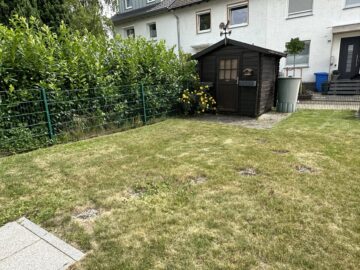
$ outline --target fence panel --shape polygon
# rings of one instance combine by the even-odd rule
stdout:
[[[84,137],[91,136],[95,133],[112,132],[118,130],[142,125],[161,117],[178,113],[178,102],[181,86],[174,84],[157,84],[153,85],[133,84],[120,86],[110,86],[82,89],[55,89],[35,89],[8,91],[0,91],[0,155],[30,150],[54,143],[78,139]]]

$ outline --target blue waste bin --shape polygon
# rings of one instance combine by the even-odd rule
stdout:
[[[322,87],[323,83],[329,82],[328,81],[329,74],[325,72],[317,72],[319,73],[314,73],[316,77],[316,88],[317,92],[321,92],[322,91]]]

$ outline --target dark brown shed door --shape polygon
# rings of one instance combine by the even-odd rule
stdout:
[[[218,63],[218,82],[216,94],[217,98],[217,106],[219,111],[228,112],[238,112],[238,100],[239,96],[238,89],[238,75],[239,59],[235,57],[228,58],[219,58]]]

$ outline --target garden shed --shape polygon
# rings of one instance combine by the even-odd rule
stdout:
[[[201,81],[211,86],[211,94],[216,98],[218,111],[222,113],[231,113],[246,116],[256,117],[270,110],[274,106],[276,91],[276,81],[279,71],[279,60],[287,54],[229,39],[225,39],[194,55],[192,58],[198,60],[198,69]]]

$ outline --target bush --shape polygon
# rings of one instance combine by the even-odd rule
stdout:
[[[199,114],[207,112],[212,112],[216,111],[216,103],[214,99],[209,93],[209,87],[207,86],[198,86],[200,87],[196,88],[192,91],[188,89],[185,90],[182,95],[180,99],[180,103],[182,104],[182,109],[184,114],[186,115],[190,115]]]
[[[23,128],[37,138],[35,126],[42,125],[46,122],[40,87],[46,90],[53,127],[55,134],[61,134],[78,129],[88,129],[89,125],[98,126],[103,125],[108,126],[117,125],[122,122],[130,122],[140,118],[143,113],[141,84],[146,97],[147,111],[148,115],[159,115],[177,109],[179,94],[189,80],[193,80],[196,73],[195,64],[186,54],[177,55],[173,48],[168,49],[164,41],[156,42],[148,41],[143,38],[135,38],[123,39],[119,36],[109,40],[104,36],[95,36],[90,33],[82,34],[67,28],[63,23],[56,33],[33,18],[27,19],[16,16],[11,21],[11,28],[0,24],[0,132],[0,141],[10,129]],[[30,137],[26,139],[28,145],[37,144],[37,139],[31,142]],[[16,132],[10,135],[22,141],[20,134]],[[23,150],[25,146],[12,145],[10,149],[17,148]]]

